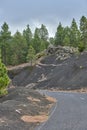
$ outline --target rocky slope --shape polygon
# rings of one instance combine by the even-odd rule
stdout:
[[[87,52],[85,52],[81,54],[74,54],[75,50],[72,48],[68,48],[68,49],[64,47],[60,47],[54,48],[51,47],[51,49],[48,49],[47,54],[48,52],[48,56],[47,56],[41,60],[41,62],[37,64],[37,65],[32,68],[32,71],[29,70],[31,70],[29,67],[25,69],[22,69],[21,72],[13,77],[13,84],[17,86],[27,86],[31,88],[49,89],[67,90],[73,90],[77,89],[86,88],[87,86]]]
[[[48,57],[42,61],[40,62],[43,63],[39,65],[43,70],[44,68],[44,72],[42,72],[46,78],[46,80],[44,81],[39,82],[35,88],[37,87],[42,88],[50,88],[64,90],[73,90],[77,89],[86,88],[87,86],[87,53],[83,53],[85,54],[82,54],[78,56],[74,56],[74,55],[67,59],[62,61],[54,61],[54,59],[57,59],[55,58],[54,57],[56,56],[50,57],[52,56]],[[49,62],[49,61],[52,61],[50,65]],[[53,61],[51,60],[53,59]]]

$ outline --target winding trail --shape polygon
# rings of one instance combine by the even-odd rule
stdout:
[[[39,127],[35,128],[35,130],[87,130],[87,94],[85,93],[78,93],[62,92],[52,92],[44,91],[40,91],[40,92],[48,95],[53,97],[57,99],[56,105],[54,107],[50,115],[48,120],[40,125]]]

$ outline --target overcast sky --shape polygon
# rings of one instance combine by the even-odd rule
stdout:
[[[68,25],[69,27],[73,18],[75,18],[78,23],[82,15],[87,16],[87,0],[0,0],[0,26],[2,26],[3,22],[7,22],[9,26],[12,33],[16,32],[17,28],[20,32],[21,31],[25,28],[28,23],[33,32],[35,28],[36,27],[40,27],[40,26],[42,23],[46,25],[49,31],[50,36],[54,35],[55,32],[59,22],[61,22],[63,25],[64,26]]]

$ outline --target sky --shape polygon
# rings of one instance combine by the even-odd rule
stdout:
[[[60,22],[61,22],[63,26],[70,26],[71,23],[73,18],[75,18],[76,21],[79,25],[79,21],[80,19],[83,15],[87,17],[87,0],[0,0],[0,27],[2,26],[4,22],[7,22],[9,26],[10,31],[14,34],[18,29],[21,33],[23,29],[25,29],[27,24],[29,24],[32,31],[33,32],[36,27],[40,27],[42,23],[43,24],[46,25],[47,28],[49,32],[50,37],[55,35],[56,30],[59,23]]]

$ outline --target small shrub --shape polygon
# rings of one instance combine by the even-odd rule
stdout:
[[[0,96],[7,94],[7,87],[10,82],[10,80],[7,74],[7,71],[5,66],[1,61],[0,59]]]
[[[85,48],[84,44],[82,43],[81,42],[78,46],[78,48],[79,52],[83,52]]]

